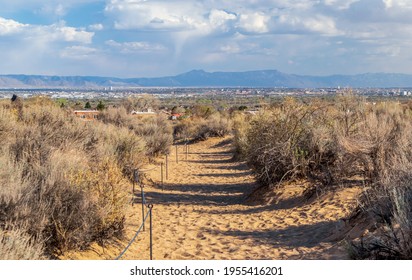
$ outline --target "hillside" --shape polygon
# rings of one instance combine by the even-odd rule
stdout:
[[[206,72],[202,70],[194,70],[189,72],[174,76],[151,78],[131,78],[125,79],[109,77],[81,76],[52,76],[30,75],[0,75],[0,88],[91,88],[114,87],[275,87],[298,88],[349,87],[361,88],[368,87],[380,88],[391,87],[412,87],[412,75],[388,73],[372,73],[353,75],[309,76],[298,75],[282,73],[276,70],[266,70],[239,72]]]

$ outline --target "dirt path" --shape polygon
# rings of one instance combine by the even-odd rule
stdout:
[[[331,234],[338,231],[345,223],[340,219],[346,217],[355,202],[357,190],[346,189],[325,195],[320,199],[304,202],[301,196],[305,186],[293,185],[268,198],[272,203],[264,205],[260,204],[246,203],[245,199],[257,185],[248,169],[244,164],[232,160],[228,140],[211,139],[191,146],[188,161],[184,160],[183,147],[179,147],[181,161],[176,165],[174,149],[170,159],[169,170],[169,177],[164,186],[164,190],[158,186],[145,186],[147,200],[153,203],[154,243],[153,251],[155,259],[323,259],[347,259],[347,254],[342,245],[327,241]],[[113,246],[107,246],[104,250],[97,246],[87,252],[65,255],[69,259],[114,259],[128,241],[123,241]],[[149,259],[149,233],[142,232],[122,259]],[[126,222],[126,240],[132,238],[141,221],[141,206],[137,204],[129,210]],[[156,169],[146,174],[155,182],[160,182],[160,170]],[[135,202],[141,202],[138,195]]]

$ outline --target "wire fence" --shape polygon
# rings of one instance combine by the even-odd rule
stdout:
[[[121,259],[126,252],[138,236],[140,232],[141,232],[146,221],[148,217],[152,210],[151,208],[147,213],[142,223],[134,236],[130,241],[123,251],[119,254],[119,256],[114,260],[118,260]]]
[[[160,167],[161,177],[160,175],[161,181],[162,190],[164,190],[164,182],[163,178],[164,168],[165,165],[166,181],[168,178],[168,174],[169,158],[166,154],[165,164],[162,162],[160,166],[156,166],[152,168],[144,169],[133,169],[133,178],[132,201],[132,206],[134,205],[135,195],[135,185],[139,183],[141,190],[142,218],[142,222],[135,234],[123,251],[114,260],[120,260],[128,250],[142,231],[145,231],[145,224],[148,218],[149,219],[150,227],[150,260],[154,259],[153,258],[153,225],[152,220],[153,208],[153,204],[148,204],[144,190],[143,178],[147,172],[155,170]],[[189,148],[188,142],[184,144],[185,160],[187,161],[188,158]],[[176,144],[176,163],[179,164],[178,155],[178,147]],[[146,206],[149,210],[145,214],[145,208]]]
[[[132,206],[134,205],[135,193],[135,184],[139,184],[141,189],[141,194],[142,216],[142,222],[135,234],[123,251],[119,255],[115,260],[121,259],[131,246],[142,231],[145,231],[145,223],[149,217],[150,223],[150,260],[154,259],[153,258],[153,242],[152,244],[153,236],[153,226],[152,220],[153,204],[149,204],[146,199],[146,196],[144,190],[143,177],[145,172],[151,171],[156,169],[158,167],[153,167],[155,168],[137,170],[136,168],[133,172],[133,179],[132,202]],[[145,206],[149,209],[145,215]]]

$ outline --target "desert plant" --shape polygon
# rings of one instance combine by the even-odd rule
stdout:
[[[107,124],[113,124],[121,128],[126,128],[133,132],[145,142],[145,150],[147,156],[154,157],[158,155],[168,153],[169,149],[173,142],[172,129],[165,118],[161,116],[154,118],[151,117],[147,118],[137,118],[127,113],[126,109],[122,108],[111,108],[100,114],[99,119]]]
[[[250,124],[250,116],[240,113],[235,113],[232,117],[234,136],[233,147],[234,145],[234,154],[235,158],[242,159],[246,159],[247,152],[248,148],[251,143],[248,143],[247,134],[250,128],[249,126]]]
[[[323,172],[325,167],[332,165],[335,159],[333,149],[330,127],[325,120],[322,113],[323,107],[315,105],[309,106],[292,99],[288,99],[280,107],[269,109],[262,112],[251,120],[246,132],[237,132],[245,135],[238,149],[243,151],[248,162],[254,171],[258,180],[264,184],[276,184],[283,180],[288,179],[305,176],[313,176],[318,175]]]
[[[152,118],[143,120],[144,121],[133,130],[139,136],[143,138],[146,144],[146,154],[153,157],[163,154],[168,154],[170,147],[173,143],[172,128],[167,122],[165,118],[159,117],[155,119]]]
[[[0,229],[0,260],[38,260],[45,259],[42,242],[40,242],[34,239],[29,235],[23,231],[19,229],[14,229],[4,230]]]
[[[333,103],[313,100],[309,103],[288,99],[272,108],[267,109],[251,119],[237,117],[235,124],[235,144],[254,172],[257,179],[264,185],[278,184],[284,180],[290,180],[295,178],[314,179],[328,186],[332,183],[342,183],[353,177],[364,186],[364,197],[361,201],[363,211],[369,218],[374,220],[372,233],[351,245],[350,249],[352,258],[390,259],[410,259],[412,255],[412,189],[410,183],[412,179],[412,119],[410,113],[395,102],[381,102],[377,104],[369,104],[362,98],[349,94],[336,97]]]
[[[191,132],[191,138],[196,141],[199,140],[203,141],[211,137],[223,137],[231,132],[231,122],[228,117],[224,116],[220,113],[216,113],[209,115],[206,119],[198,118],[192,121],[192,128],[188,128]]]
[[[59,254],[65,250],[86,248],[92,241],[102,241],[122,234],[127,191],[127,175],[132,167],[143,154],[144,142],[127,128],[120,128],[110,124],[98,123],[85,123],[47,100],[41,100],[40,106],[35,100],[26,105],[21,117],[14,116],[11,108],[1,107],[1,114],[11,121],[11,125],[1,123],[0,137],[4,140],[0,149],[0,228],[7,232],[11,230],[21,231],[28,235],[30,240],[37,240],[47,254]]]
[[[410,183],[412,179],[411,169],[407,170],[402,170],[397,174],[392,176],[384,185],[379,188],[373,188],[368,190],[364,206],[365,211],[370,212],[372,218],[375,218],[377,229],[372,233],[358,240],[351,242],[349,248],[352,259],[412,259],[412,188]]]

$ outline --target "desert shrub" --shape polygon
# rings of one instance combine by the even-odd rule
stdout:
[[[357,157],[364,157],[369,169],[367,178],[370,183],[363,201],[364,210],[374,216],[378,228],[375,232],[359,242],[352,243],[351,252],[353,258],[382,259],[412,259],[412,187],[411,183],[412,177],[412,134],[411,119],[408,113],[404,111],[396,104],[387,104],[383,103],[376,107],[367,115],[365,123],[362,127],[362,135],[365,142],[364,147],[359,153]]]
[[[247,152],[247,148],[250,144],[248,142],[247,133],[250,128],[249,126],[250,124],[250,116],[248,116],[240,113],[238,114],[234,114],[232,117],[234,136],[233,147],[234,145],[234,154],[235,158],[242,159],[246,159]]]
[[[127,201],[127,191],[128,182],[123,176],[121,170],[115,162],[107,158],[94,167],[88,170],[80,170],[70,173],[69,182],[80,190],[85,191],[89,197],[89,199],[92,203],[93,207],[90,212],[82,212],[91,216],[95,215],[94,223],[88,223],[91,228],[92,237],[100,240],[114,236],[120,236],[124,221],[124,212]]]
[[[90,143],[87,143],[89,159],[93,160],[93,162],[98,163],[107,158],[114,158],[117,160],[117,164],[121,169],[123,173],[127,178],[131,178],[133,170],[146,162],[145,149],[145,141],[131,130],[124,127],[118,127],[112,124],[107,124],[95,123],[91,129],[90,127],[91,135]]]
[[[374,232],[358,240],[351,242],[350,247],[350,254],[352,258],[357,259],[412,259],[412,188],[411,184],[412,176],[412,171],[403,169],[405,170],[399,170],[398,174],[394,175],[386,182],[385,186],[368,190],[364,206],[365,211],[370,212],[372,218],[376,219],[377,228]]]
[[[131,96],[122,100],[121,103],[122,107],[129,113],[134,110],[141,110],[139,111],[150,109],[157,109],[159,106],[159,99],[158,99],[152,95],[146,94],[145,95]]]
[[[165,118],[159,117],[154,119],[150,118],[145,119],[133,130],[137,135],[143,138],[146,144],[145,145],[146,154],[153,157],[163,154],[168,154],[173,141],[172,129]]]
[[[406,128],[409,124],[403,121],[396,108],[389,109],[367,106],[363,99],[355,96],[338,96],[332,104],[315,100],[308,104],[291,99],[285,100],[281,105],[265,110],[260,114],[247,121],[238,119],[236,123],[235,138],[236,149],[242,153],[256,173],[258,179],[265,184],[275,184],[284,179],[303,177],[319,179],[325,183],[337,182],[345,178],[356,176],[361,176],[370,181],[376,183],[384,176],[387,168],[394,165],[397,161],[404,157],[409,137]]]
[[[100,120],[107,124],[113,124],[118,127],[122,128],[126,128],[133,132],[145,142],[145,146],[146,156],[155,157],[161,154],[167,154],[173,142],[172,129],[165,118],[160,116],[156,118],[149,117],[147,118],[140,118],[129,115],[125,109],[123,107],[119,108],[112,108],[101,113],[99,117]]]
[[[242,151],[245,156],[247,161],[254,171],[257,179],[264,184],[276,184],[283,180],[288,179],[305,176],[315,176],[322,172],[329,173],[322,170],[335,161],[333,139],[330,132],[331,127],[325,120],[322,108],[316,105],[308,106],[290,98],[280,107],[269,109],[254,117],[246,128],[246,132],[242,131],[236,132],[240,135],[244,135],[242,141],[235,142],[239,146],[237,149]]]
[[[212,106],[206,105],[196,105],[191,108],[191,114],[195,117],[201,118],[205,119],[216,113],[216,109]]]
[[[7,143],[7,140],[11,133],[16,122],[17,118],[12,112],[12,110],[6,108],[5,104],[0,104],[0,142],[3,143]]]
[[[191,130],[193,127],[193,121],[190,119],[180,120],[174,127],[173,132],[173,138],[176,140],[187,140],[192,138],[192,134]]]
[[[278,184],[284,180],[303,178],[319,181],[327,186],[334,182],[343,185],[348,179],[355,178],[365,187],[362,208],[367,215],[375,221],[373,233],[359,241],[351,244],[352,258],[390,259],[410,259],[412,255],[412,190],[411,186],[412,174],[412,119],[410,113],[395,102],[383,102],[376,104],[369,104],[362,98],[350,94],[336,97],[332,103],[313,100],[310,104],[288,99],[278,106],[263,111],[249,120],[245,116],[235,119],[235,143],[239,152],[251,167],[257,179],[265,185]]]
[[[134,117],[128,113],[124,107],[119,107],[121,108],[110,108],[104,111],[100,112],[99,116],[98,117],[103,123],[108,124],[113,124],[118,127],[127,127],[125,128],[133,127]]]
[[[362,119],[356,123],[357,130],[349,134],[344,134],[340,128],[336,129],[336,139],[340,152],[340,156],[346,163],[342,162],[342,166],[356,170],[372,183],[379,185],[383,178],[388,177],[391,170],[396,166],[401,166],[408,163],[412,159],[410,149],[412,144],[410,140],[412,131],[410,123],[410,118],[402,114],[399,108],[394,107],[390,108],[383,108],[381,105],[364,112]]]
[[[14,230],[12,229],[6,231],[1,229],[0,230],[0,260],[38,260],[45,259],[42,242],[36,241],[29,235],[23,231],[19,229]]]
[[[228,117],[225,116],[220,113],[214,113],[205,119],[201,118],[194,119],[192,122],[192,126],[189,130],[193,140],[198,140],[202,141],[207,139],[210,137],[223,137],[231,132],[231,122]]]
[[[30,240],[37,240],[47,254],[58,254],[70,249],[84,249],[93,241],[102,241],[122,234],[124,219],[124,208],[127,203],[127,175],[132,167],[143,154],[144,142],[129,129],[116,127],[110,124],[98,123],[85,123],[53,104],[49,105],[46,101],[42,101],[40,106],[34,101],[25,107],[22,115],[18,118],[3,108],[0,113],[15,122],[0,131],[0,136],[6,139],[0,150],[0,228],[7,232],[11,230],[21,231],[28,235]],[[32,244],[26,242],[29,249]]]

